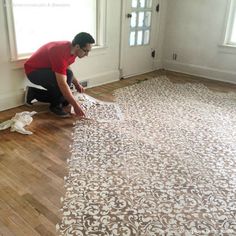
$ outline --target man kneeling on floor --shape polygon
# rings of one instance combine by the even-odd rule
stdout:
[[[81,58],[88,56],[92,46],[95,42],[92,36],[88,33],[82,32],[75,36],[72,42],[66,41],[51,42],[44,45],[37,50],[26,62],[24,66],[27,77],[33,84],[40,85],[47,90],[31,87],[27,87],[26,94],[26,103],[31,106],[34,99],[38,101],[43,102],[50,103],[50,111],[61,117],[67,117],[71,115],[63,110],[63,106],[70,104],[73,106],[75,114],[82,117],[85,115],[79,104],[74,97],[70,89],[71,83],[73,83],[77,91],[81,93],[84,92],[84,88],[79,84],[78,80],[74,77],[73,73],[68,67],[75,61],[76,57]]]

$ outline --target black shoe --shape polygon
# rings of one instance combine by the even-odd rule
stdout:
[[[62,106],[65,107],[69,105],[69,102],[66,100],[65,99],[62,103]]]
[[[32,102],[35,98],[34,97],[33,88],[28,86],[26,87],[25,98],[25,105],[30,106],[34,105],[33,104]]]
[[[60,117],[65,117],[63,118],[70,117],[70,114],[64,111],[61,106],[57,105],[59,106],[50,106],[49,108],[51,112]]]

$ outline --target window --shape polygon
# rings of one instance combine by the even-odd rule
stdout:
[[[152,0],[142,0],[138,1],[136,0],[132,0],[132,14],[128,17],[131,17],[130,26],[130,30],[129,45],[131,46],[135,46],[148,45],[150,40],[151,25],[152,9]]]
[[[8,20],[9,38],[10,40],[11,56],[13,60],[28,56],[37,49],[44,44],[51,41],[66,40],[72,40],[77,33],[84,31],[90,33],[95,38],[97,46],[103,44],[104,37],[101,31],[104,18],[105,12],[99,9],[104,9],[105,0],[36,0],[5,0]]]
[[[236,0],[229,0],[228,3],[227,16],[226,27],[224,37],[224,44],[228,46],[235,46],[236,48]]]

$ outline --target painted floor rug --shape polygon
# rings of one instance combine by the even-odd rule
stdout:
[[[65,180],[66,194],[62,201],[62,221],[56,226],[60,235],[119,236],[196,235],[236,235],[236,94],[230,93],[217,93],[209,90],[201,84],[175,84],[169,81],[167,77],[163,76],[131,86],[120,89],[115,92],[116,103],[106,103],[89,107],[87,115],[91,120],[78,121],[75,125],[71,153],[71,157],[68,161],[69,173]]]

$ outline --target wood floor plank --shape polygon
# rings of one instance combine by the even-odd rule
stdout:
[[[26,222],[25,222],[21,216],[22,215],[18,215],[14,210],[9,207],[7,203],[0,200],[0,217],[1,221],[6,227],[10,229],[12,233],[18,236],[24,236],[28,235],[32,236],[36,236],[40,235]],[[1,233],[1,228],[0,231]]]
[[[57,234],[55,224],[52,222],[47,218],[43,215],[41,214],[39,218],[40,224],[39,226],[34,229],[39,233],[41,234],[39,235],[44,235],[45,233],[49,235],[55,235]],[[60,215],[59,219],[61,217]]]
[[[36,227],[40,224],[39,223],[37,219],[40,213],[33,208],[27,201],[14,191],[14,189],[7,187],[0,189],[0,195],[2,200],[16,213],[21,216],[21,218],[25,221],[30,225],[34,227]]]
[[[35,228],[35,229],[40,235],[49,236],[53,236],[54,234],[46,229],[44,226],[45,225],[40,225]]]
[[[17,235],[13,234],[14,233],[10,231],[8,227],[4,224],[3,223],[0,218],[0,236],[7,236],[5,235],[10,236],[15,236]]]
[[[50,221],[56,225],[60,220],[58,216],[55,214],[49,209],[35,198],[35,197],[30,194],[26,194],[22,196],[24,197],[23,198],[33,207],[41,214],[42,214]]]

